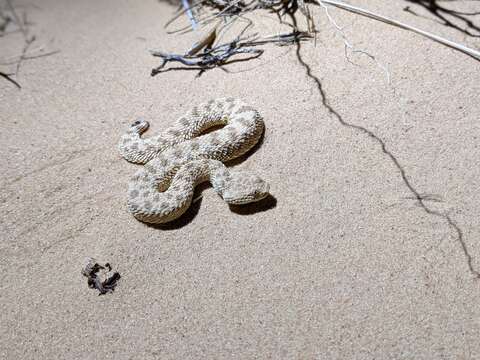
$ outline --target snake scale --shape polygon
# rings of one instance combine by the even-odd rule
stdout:
[[[134,174],[128,185],[128,210],[140,221],[150,223],[165,223],[177,219],[188,209],[192,201],[195,186],[202,182],[210,181],[214,190],[229,204],[236,205],[258,201],[266,197],[269,191],[269,185],[256,175],[245,172],[231,171],[222,163],[242,155],[252,148],[259,140],[264,130],[264,123],[257,110],[234,98],[214,99],[192,108],[188,113],[178,119],[174,125],[158,135],[147,138],[140,137],[150,127],[146,120],[138,120],[132,124],[121,138],[118,147],[122,156],[128,161],[145,165]],[[207,133],[212,127],[216,129]]]

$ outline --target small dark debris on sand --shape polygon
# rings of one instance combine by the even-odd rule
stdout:
[[[100,293],[98,294],[101,295],[114,291],[119,279],[122,278],[118,272],[112,272],[112,266],[108,263],[101,265],[93,258],[89,257],[85,259],[85,263],[82,269],[82,275],[88,278],[88,286],[93,289],[97,289]]]

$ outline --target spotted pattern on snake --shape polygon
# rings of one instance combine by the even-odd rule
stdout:
[[[243,155],[258,142],[264,130],[264,122],[257,110],[233,98],[213,100],[192,108],[188,113],[178,119],[174,125],[158,135],[142,139],[142,134],[148,129],[149,123],[143,119],[133,123],[121,138],[118,147],[122,156],[128,161],[146,165],[134,174],[128,185],[128,209],[138,220],[149,223],[165,223],[177,219],[188,209],[192,202],[195,186],[209,180],[214,190],[229,204],[238,205],[259,201],[268,195],[269,185],[258,176],[246,172],[230,171],[223,163]],[[221,125],[224,127],[205,133],[208,130]]]

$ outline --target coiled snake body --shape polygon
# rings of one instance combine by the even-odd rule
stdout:
[[[259,140],[264,130],[264,123],[257,110],[234,99],[229,98],[213,100],[195,107],[162,134],[142,140],[141,134],[148,129],[149,123],[141,119],[132,124],[119,142],[120,153],[128,161],[145,165],[142,169],[138,170],[131,179],[128,188],[128,210],[140,221],[151,223],[165,223],[180,217],[188,208],[192,201],[195,185],[205,181],[210,181],[215,191],[229,204],[245,204],[263,199],[268,195],[269,185],[256,175],[243,172],[232,172],[222,163],[240,156],[252,148]],[[224,127],[203,135],[207,129],[224,124]]]

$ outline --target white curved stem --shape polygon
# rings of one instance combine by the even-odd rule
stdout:
[[[345,10],[371,18],[376,20],[414,32],[447,46],[480,60],[480,52],[449,40],[401,22],[372,12],[340,1],[332,0],[317,0],[318,4],[328,4],[339,8]]]

